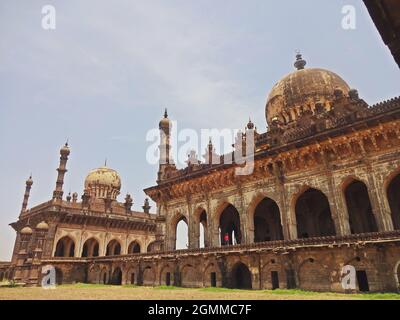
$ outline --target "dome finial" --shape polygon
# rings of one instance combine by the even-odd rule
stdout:
[[[165,108],[164,117],[164,118],[168,118],[168,115],[167,108]]]
[[[305,67],[307,63],[302,57],[302,53],[301,55],[300,51],[296,51],[296,60],[294,64],[295,68],[298,70],[303,70]]]

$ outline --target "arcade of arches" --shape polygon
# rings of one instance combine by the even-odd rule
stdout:
[[[400,230],[400,174],[396,174],[388,183],[386,190],[382,190],[390,211],[392,221],[384,223],[378,223],[378,219],[384,219],[382,205],[377,204],[373,205],[370,195],[369,187],[361,180],[351,179],[345,184],[338,186],[337,196],[328,195],[319,189],[310,187],[305,189],[299,194],[293,193],[286,202],[293,201],[293,213],[290,213],[289,205],[285,206],[285,212],[281,212],[281,205],[267,196],[261,199],[246,216],[239,214],[240,210],[231,203],[227,203],[222,211],[217,208],[214,212],[215,217],[211,216],[204,209],[195,211],[192,230],[190,220],[185,215],[173,220],[171,229],[175,232],[171,237],[173,245],[166,247],[172,250],[176,248],[178,243],[188,243],[190,249],[197,248],[264,242],[283,240],[367,233],[382,231],[391,231],[391,223],[394,230]],[[290,230],[291,225],[286,226],[287,231],[285,232],[285,219],[281,216],[293,214],[294,230]],[[185,224],[185,234],[178,239],[176,230],[179,224]],[[249,225],[254,227],[251,232],[245,228]]]

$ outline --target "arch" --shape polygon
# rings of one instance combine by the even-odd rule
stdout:
[[[191,288],[200,287],[202,286],[202,282],[200,277],[201,273],[197,271],[195,267],[192,265],[185,265],[181,270],[181,286],[184,287]]]
[[[155,282],[155,273],[152,267],[148,266],[144,269],[143,274],[143,285],[146,286],[154,286]]]
[[[120,267],[118,267],[114,269],[111,279],[111,284],[114,285],[121,285],[122,283],[122,271]]]
[[[1,283],[4,279],[4,274],[1,270],[0,275],[0,281]]]
[[[303,238],[327,236],[331,236],[336,234],[334,224],[331,213],[328,199],[322,191],[312,188],[308,188],[297,197],[295,204],[295,210],[297,225],[298,238]]]
[[[121,245],[119,241],[115,239],[114,239],[110,241],[109,242],[107,246],[106,252],[106,256],[116,256],[121,254]]]
[[[219,226],[221,235],[220,236],[221,245],[226,245],[241,244],[242,238],[240,222],[240,217],[239,213],[235,207],[231,204],[227,204],[220,214],[219,219]]]
[[[372,207],[369,196],[368,189],[365,183],[359,180],[353,179],[344,185],[344,189],[343,189],[345,201],[348,213],[350,229],[352,234],[362,233],[377,232],[378,230],[376,222],[374,215],[372,211]]]
[[[188,220],[185,215],[181,214],[178,214],[173,221],[174,242],[174,246],[175,250],[181,250],[188,249],[189,241],[189,229]]]
[[[91,238],[87,240],[86,240],[83,246],[81,256],[84,257],[95,257],[99,256],[99,243],[95,238]]]
[[[133,267],[129,269],[126,275],[127,283],[133,285],[137,284],[138,280],[138,275],[137,268]]]
[[[261,242],[270,241],[283,240],[283,231],[281,222],[280,211],[278,206],[276,202],[270,198],[264,197],[258,204],[255,208],[253,217],[254,231],[254,242]]]
[[[400,230],[400,173],[397,173],[390,181],[388,184],[386,191],[387,199],[390,207],[392,220],[394,229],[396,230]]]
[[[237,289],[248,289],[246,290],[252,289],[252,275],[249,269],[244,263],[240,262],[237,262],[232,269],[231,274],[231,287]]]
[[[60,239],[57,242],[54,256],[57,257],[74,257],[75,255],[75,244],[74,240],[70,237],[69,236],[65,236]]]
[[[135,240],[131,242],[128,247],[128,254],[134,254],[139,253],[141,252],[141,248],[140,243],[136,240]]]
[[[207,265],[208,266],[204,269],[203,276],[203,286],[206,287],[220,287],[222,282],[221,275],[221,273],[214,262]]]
[[[196,234],[196,238],[198,242],[198,247],[200,248],[204,248],[209,247],[208,234],[208,217],[207,212],[203,207],[199,207],[196,211],[195,216],[196,229],[195,227]]]
[[[166,286],[170,286],[174,284],[174,273],[172,268],[168,263],[161,268],[160,275],[159,284],[162,285]]]
[[[108,284],[109,282],[109,273],[107,269],[108,268],[103,268],[101,272],[100,273],[100,278],[99,282],[103,284]]]
[[[149,243],[147,247],[147,252],[149,253],[154,252],[156,251],[156,247],[157,243],[158,242],[154,241],[150,243]]]

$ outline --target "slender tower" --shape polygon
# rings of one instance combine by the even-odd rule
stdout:
[[[53,193],[53,199],[56,200],[62,200],[63,194],[63,186],[65,173],[67,172],[66,166],[70,152],[70,150],[67,142],[60,150],[60,162],[59,166],[57,170],[58,171],[58,175],[56,183],[56,188]]]
[[[163,178],[167,168],[172,167],[170,168],[176,169],[170,154],[171,148],[171,136],[172,124],[168,117],[167,109],[165,109],[164,118],[160,121],[159,125],[160,135],[160,145],[159,147],[160,153],[159,165],[158,180],[159,183]]]
[[[26,211],[28,204],[28,202],[32,185],[33,185],[32,174],[26,181],[26,185],[24,197],[22,206],[21,213],[24,213]]]

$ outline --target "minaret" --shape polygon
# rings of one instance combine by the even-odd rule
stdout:
[[[33,184],[32,175],[30,175],[30,177],[26,181],[26,185],[24,197],[22,206],[21,213],[25,212],[27,208],[29,198],[30,194],[30,191]]]
[[[160,182],[164,178],[164,174],[166,171],[166,169],[171,167],[175,170],[175,166],[172,159],[170,154],[171,148],[171,136],[172,124],[168,117],[167,109],[165,109],[164,118],[160,121],[159,125],[160,135],[160,147],[159,145],[160,155],[159,163],[158,180],[156,181]]]
[[[67,171],[66,166],[69,154],[70,154],[70,150],[68,146],[68,141],[60,150],[60,162],[59,166],[57,170],[58,171],[58,175],[56,183],[56,188],[53,193],[53,199],[55,199],[62,200],[63,194],[63,190],[64,176]]]
[[[165,109],[164,118],[160,121],[159,125],[160,133],[160,147],[159,145],[160,153],[160,165],[165,164],[170,164],[170,144],[172,124],[168,117],[167,109]]]

